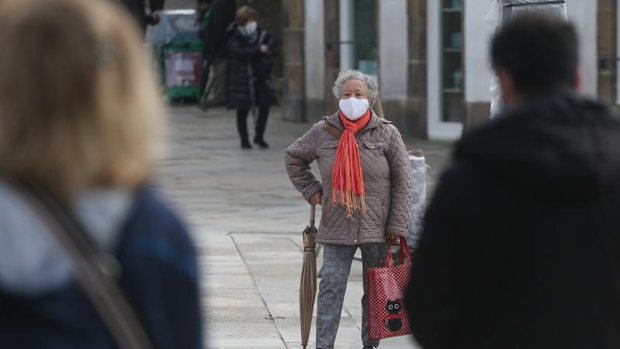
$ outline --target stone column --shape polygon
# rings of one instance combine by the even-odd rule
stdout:
[[[325,13],[323,1],[309,0],[305,2],[305,26],[306,28],[304,38],[305,53],[304,57],[305,79],[305,103],[306,121],[311,122],[316,122],[322,119],[325,112],[325,107],[324,103],[325,99],[325,51],[326,47],[325,40]]]
[[[597,47],[599,60],[598,71],[598,98],[610,104],[616,104],[616,94],[617,88],[616,84],[617,68],[617,64],[616,60],[617,54],[617,11],[617,0],[598,0],[598,11],[597,15],[598,19],[597,25],[598,37]]]
[[[377,32],[379,57],[378,70],[379,86],[385,117],[392,122],[402,133],[409,134],[408,125],[409,114],[407,110],[409,95],[408,89],[409,79],[408,75],[410,58],[409,53],[410,30],[409,25],[411,21],[408,13],[410,4],[409,0],[378,0],[376,5],[377,11]]]
[[[283,40],[284,62],[283,100],[282,111],[284,120],[299,122],[306,121],[305,112],[305,78],[304,55],[304,0],[284,0],[284,21]]]
[[[338,110],[338,103],[332,93],[332,88],[335,81],[340,70],[340,52],[339,17],[339,1],[333,0],[324,0],[325,36],[325,41],[326,45],[325,54],[325,104],[324,115],[331,115]]]
[[[427,116],[428,112],[427,103],[427,95],[428,97],[427,85],[427,0],[408,0],[408,23],[409,35],[408,39],[409,43],[408,81],[407,118],[405,119],[404,128],[401,132],[410,136],[424,139],[428,137],[427,132]]]

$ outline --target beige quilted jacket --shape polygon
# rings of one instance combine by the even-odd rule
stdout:
[[[365,217],[356,211],[352,220],[346,218],[346,209],[340,205],[331,206],[331,193],[332,170],[339,138],[344,129],[337,113],[325,118],[314,126],[286,150],[286,165],[289,176],[296,189],[301,192],[308,202],[315,193],[323,192],[322,213],[317,239],[319,243],[352,245],[385,242],[387,232],[405,237],[409,227],[412,198],[412,183],[409,158],[399,131],[390,121],[380,119],[374,112],[368,126],[356,134],[359,147],[366,194],[367,213]],[[310,170],[310,163],[317,161],[322,181],[317,180]]]

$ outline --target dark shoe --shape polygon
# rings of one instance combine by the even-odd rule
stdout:
[[[198,108],[202,111],[207,111],[208,109],[207,103],[206,100],[202,99],[201,98],[198,104]]]
[[[262,139],[256,139],[255,138],[254,143],[257,144],[260,148],[265,149],[269,148],[269,144],[267,143]]]
[[[377,347],[370,345],[364,345],[363,349],[377,349]]]
[[[252,147],[250,143],[248,142],[242,142],[241,144],[241,148],[244,149],[248,149],[246,150],[252,149]]]

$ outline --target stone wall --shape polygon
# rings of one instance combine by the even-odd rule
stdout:
[[[301,122],[305,121],[305,106],[304,102],[305,94],[304,43],[304,0],[284,0],[284,5],[283,9],[284,15],[283,43],[284,59],[284,75],[286,78],[282,81],[283,93],[283,118],[290,121]]]
[[[617,63],[616,59],[617,55],[617,0],[598,0],[598,39],[597,46],[599,62],[598,69],[598,95],[599,99],[610,104],[616,104],[617,82]]]
[[[408,96],[406,108],[406,115],[407,115],[402,133],[418,138],[427,138],[427,0],[408,0],[409,55],[408,70]]]
[[[338,110],[338,103],[332,93],[332,88],[340,70],[340,47],[339,43],[340,39],[339,30],[339,1],[333,0],[324,0],[325,32],[325,45],[326,43],[325,54],[326,63],[325,70],[325,84],[324,115],[331,115]],[[310,121],[317,121],[316,119]]]

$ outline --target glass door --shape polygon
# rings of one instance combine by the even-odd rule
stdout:
[[[354,47],[354,63],[355,69],[362,71],[363,73],[375,76],[377,75],[377,61],[376,18],[376,0],[356,0],[354,8],[354,37],[356,44]]]
[[[464,44],[463,40],[464,0],[434,0],[427,2],[427,61],[428,67],[427,90],[428,105],[427,114],[429,138],[440,140],[455,140],[461,136],[465,117],[464,88]]]
[[[377,13],[376,6],[376,0],[340,0],[340,28],[341,48],[340,52],[341,66],[341,70],[354,69],[362,71],[363,73],[375,76],[377,75],[377,46],[376,17]]]

